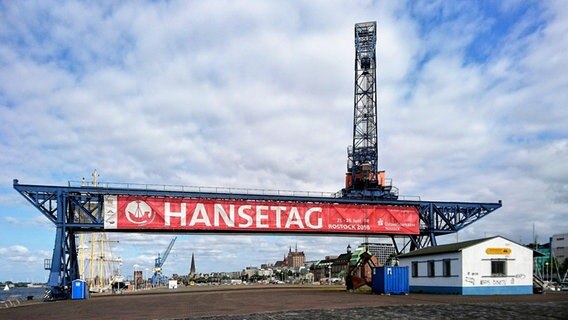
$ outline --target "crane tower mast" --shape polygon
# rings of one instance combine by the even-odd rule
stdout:
[[[348,157],[345,189],[342,190],[343,196],[353,198],[373,198],[398,199],[398,190],[390,185],[385,178],[385,171],[378,171],[378,129],[376,69],[376,44],[377,40],[376,29],[376,21],[355,24],[355,73],[353,139],[352,145],[348,149]]]

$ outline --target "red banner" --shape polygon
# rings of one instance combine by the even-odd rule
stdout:
[[[342,233],[419,234],[418,211],[416,207],[406,206],[347,204],[307,203],[266,201],[177,198],[160,198],[129,196],[105,196],[104,210],[105,214],[105,229],[171,230],[180,231],[282,232],[327,233]]]

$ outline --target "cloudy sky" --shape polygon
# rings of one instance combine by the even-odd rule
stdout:
[[[8,1],[0,3],[0,254],[0,280],[46,281],[43,258],[50,258],[55,234],[53,225],[11,187],[14,178],[25,184],[67,185],[68,181],[88,178],[96,167],[100,181],[321,191],[337,191],[343,186],[347,146],[351,140],[353,97],[354,23],[368,21],[378,21],[379,163],[403,195],[419,196],[424,200],[502,202],[504,207],[455,235],[439,240],[445,242],[500,234],[518,242],[531,242],[534,225],[539,242],[545,242],[552,234],[568,232],[568,40],[568,6],[560,1],[207,1],[101,1],[97,4],[71,1]],[[166,273],[188,273],[191,253],[195,252],[198,271],[233,271],[281,258],[296,243],[310,261],[343,251],[347,244],[357,245],[363,238],[332,237],[180,235],[166,265]],[[119,242],[112,251],[123,260],[123,273],[131,274],[134,265],[150,269],[154,258],[167,247],[172,235],[110,235]]]

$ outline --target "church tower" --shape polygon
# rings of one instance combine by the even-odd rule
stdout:
[[[194,278],[196,275],[196,270],[195,266],[194,253],[192,253],[191,263],[189,276],[190,278]]]

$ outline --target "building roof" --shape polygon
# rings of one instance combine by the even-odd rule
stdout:
[[[347,252],[349,253],[344,253],[338,256],[333,262],[334,265],[343,265],[348,264],[351,258],[351,252]]]
[[[466,241],[455,243],[450,244],[427,247],[422,249],[415,250],[405,254],[399,255],[398,258],[403,258],[429,255],[456,252],[460,251],[464,249],[495,238],[501,238],[516,243],[512,241],[499,236],[494,236],[492,237],[484,238]],[[533,256],[539,256],[543,254],[533,250]],[[532,248],[526,248],[530,250]]]
[[[463,249],[486,241],[495,238],[494,236],[489,238],[484,238],[467,241],[443,245],[433,246],[428,247],[412,251],[408,253],[398,256],[400,258],[404,258],[408,257],[429,255],[436,254],[455,252],[461,251]]]
[[[286,266],[286,265],[285,261],[281,260],[277,261],[276,261],[273,267],[275,268],[279,268],[285,266]]]

